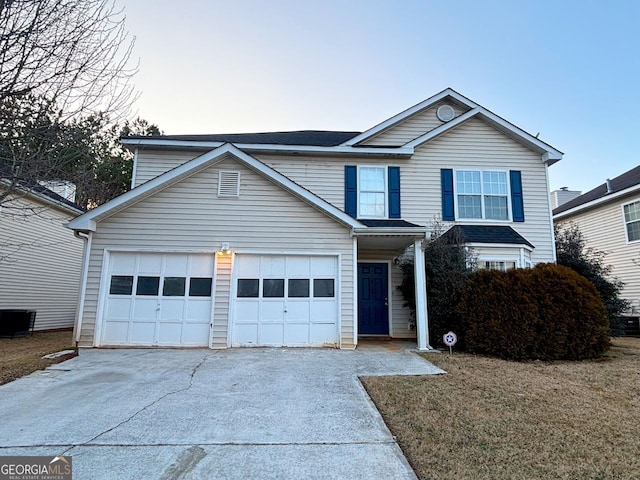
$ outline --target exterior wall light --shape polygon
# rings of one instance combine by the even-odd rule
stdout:
[[[230,244],[227,242],[223,242],[219,251],[218,252],[219,255],[229,255],[232,253],[230,248]]]

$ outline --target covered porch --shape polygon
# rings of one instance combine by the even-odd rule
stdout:
[[[426,228],[401,220],[361,220],[367,227],[354,230],[354,304],[357,321],[356,338],[392,339],[415,340],[417,349],[423,351],[431,350],[429,339],[425,272],[423,246],[426,236]],[[415,300],[415,316],[407,305],[398,288],[403,279],[401,264],[405,259],[413,259],[414,264]]]

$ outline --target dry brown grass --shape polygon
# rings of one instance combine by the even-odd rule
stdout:
[[[362,379],[366,388],[420,479],[640,479],[640,338],[613,339],[613,346],[604,358],[593,361],[571,362],[534,362],[520,363],[458,353],[427,354],[427,359],[447,371],[448,375],[403,377],[372,377]]]
[[[43,355],[73,348],[72,333],[69,329],[63,331],[41,332],[35,332],[33,336],[29,335],[25,337],[12,339],[0,338],[0,385],[14,380],[25,375],[70,358],[72,355],[50,360],[42,360]]]

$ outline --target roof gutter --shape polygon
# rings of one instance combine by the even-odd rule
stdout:
[[[407,227],[403,228],[391,227],[367,227],[363,228],[354,228],[353,231],[354,236],[409,236],[422,238],[426,236],[427,231],[426,227]]]

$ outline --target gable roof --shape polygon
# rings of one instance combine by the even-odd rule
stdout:
[[[367,141],[378,134],[393,127],[408,118],[431,107],[437,103],[446,100],[469,109],[468,111],[447,122],[404,145],[405,148],[414,148],[443,134],[455,127],[473,118],[480,118],[498,130],[531,149],[543,155],[543,160],[550,165],[562,159],[563,153],[550,145],[542,141],[457,92],[450,87],[441,92],[375,126],[359,135],[345,141],[343,146],[365,146]]]
[[[583,194],[561,205],[552,211],[554,216],[576,209],[576,211],[591,207],[595,204],[603,203],[609,199],[613,199],[640,188],[640,165],[608,181],[610,187],[609,191],[606,182]]]
[[[507,226],[475,225],[455,225],[448,230],[440,237],[446,240],[455,238],[460,236],[465,243],[490,244],[502,244],[525,245],[532,248],[536,248],[528,241],[511,227]]]
[[[326,131],[308,130],[302,131],[276,132],[250,133],[222,134],[200,135],[161,135],[153,136],[150,138],[174,141],[205,142],[216,142],[242,144],[279,145],[302,146],[321,146],[326,147],[337,146],[354,137],[361,132]],[[151,137],[147,136],[126,136],[123,140],[128,140],[147,139]]]
[[[200,149],[214,149],[226,143],[232,143],[240,149],[249,152],[272,153],[311,153],[317,155],[341,155],[380,156],[398,158],[410,157],[414,152],[414,148],[447,132],[456,126],[473,118],[479,118],[516,141],[541,154],[543,161],[550,165],[560,160],[563,153],[448,87],[441,92],[375,126],[362,133],[351,131],[327,131],[313,130],[278,132],[196,135],[129,136],[121,139],[123,144],[129,147]],[[449,101],[468,110],[462,114],[402,146],[375,146],[366,144],[366,140],[443,100]]]
[[[269,179],[285,190],[309,204],[328,216],[345,225],[355,228],[365,226],[342,211],[289,179],[231,144],[227,143],[222,146],[208,152],[165,173],[72,220],[65,226],[78,231],[95,231],[97,227],[97,222],[114,214],[198,172],[203,170],[220,161],[228,155],[232,155],[238,161],[259,174]]]

